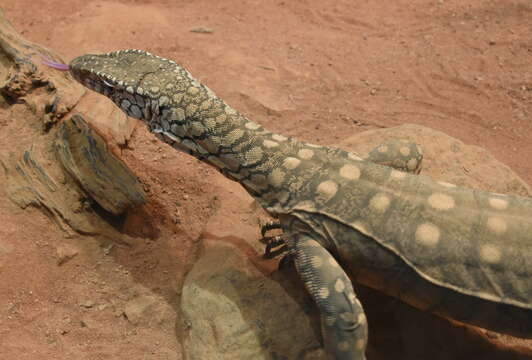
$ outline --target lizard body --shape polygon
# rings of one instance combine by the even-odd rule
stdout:
[[[138,50],[123,50],[100,55],[84,55],[70,62],[70,72],[80,83],[109,97],[128,115],[143,120],[158,137],[177,149],[185,151],[217,168],[226,176],[240,183],[271,214],[279,219],[284,241],[293,257],[297,269],[307,289],[320,309],[326,354],[332,359],[363,359],[367,340],[367,321],[346,272],[356,281],[395,297],[421,309],[478,326],[522,337],[532,337],[532,199],[462,188],[398,170],[403,169],[415,173],[420,163],[408,160],[388,163],[378,155],[389,150],[386,143],[369,155],[375,162],[365,160],[352,153],[333,148],[313,145],[269,131],[237,112],[175,62]],[[405,158],[413,151],[412,147],[402,146],[398,150]]]

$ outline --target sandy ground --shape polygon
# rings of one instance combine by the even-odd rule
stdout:
[[[84,53],[137,47],[177,61],[234,107],[274,131],[320,144],[332,144],[359,131],[414,122],[439,130],[468,143],[485,147],[532,185],[532,26],[532,4],[528,0],[349,1],[345,0],[237,1],[126,0],[122,1],[52,0],[46,1],[18,0],[0,3],[11,23],[29,40],[53,49],[67,61]],[[139,213],[130,215],[125,225],[129,231],[141,233],[149,239],[131,250],[117,246],[111,260],[101,255],[101,243],[86,241],[73,262],[57,267],[57,252],[71,241],[47,218],[35,210],[21,210],[4,197],[0,198],[0,237],[7,239],[0,252],[10,256],[0,264],[2,317],[0,321],[0,348],[7,349],[2,359],[105,359],[166,359],[178,349],[174,334],[159,338],[146,328],[138,328],[123,319],[120,307],[113,301],[127,300],[131,292],[115,293],[122,276],[132,276],[136,282],[162,295],[174,308],[182,279],[170,276],[188,265],[171,261],[189,255],[204,220],[216,207],[215,191],[204,191],[210,177],[222,176],[154,140],[143,127],[139,127],[122,156],[150,190],[151,202]],[[17,138],[2,136],[3,147]],[[181,202],[181,213],[176,213],[171,203]]]

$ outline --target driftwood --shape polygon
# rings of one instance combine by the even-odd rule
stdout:
[[[102,122],[121,125],[122,131],[112,131],[112,124],[109,132],[115,143],[125,143],[134,126],[119,110],[103,97],[94,97],[72,79],[68,73],[56,71],[41,64],[42,58],[46,57],[62,63],[60,58],[50,50],[25,40],[5,18],[0,9],[0,116],[18,124],[17,132],[12,135],[20,138],[8,153],[0,154],[0,162],[7,178],[7,195],[21,207],[34,206],[41,209],[65,230],[88,234],[108,234],[114,230],[108,220],[121,215],[129,209],[146,202],[146,196],[136,176],[110,151],[105,139],[94,130],[91,124]]]

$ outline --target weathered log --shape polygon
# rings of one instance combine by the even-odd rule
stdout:
[[[101,215],[107,212],[111,215],[121,215],[129,209],[146,202],[146,196],[140,183],[124,163],[112,153],[104,138],[94,130],[92,124],[102,122],[111,124],[105,132],[118,143],[126,142],[134,126],[130,121],[105,99],[92,97],[66,73],[56,71],[41,64],[43,56],[61,62],[60,57],[50,50],[25,40],[5,18],[0,8],[0,95],[1,111],[13,126],[7,126],[6,131],[13,131],[13,135],[20,139],[14,147],[9,147],[10,154],[1,154],[0,158],[7,180],[7,195],[16,203],[23,208],[31,205],[40,208],[66,230],[72,229],[81,233],[108,233],[113,228]],[[123,131],[112,131],[112,124],[121,124]]]

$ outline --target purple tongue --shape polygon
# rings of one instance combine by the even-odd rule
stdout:
[[[68,71],[69,69],[69,65],[67,64],[57,63],[47,57],[42,57],[42,63],[50,67],[63,71]]]

